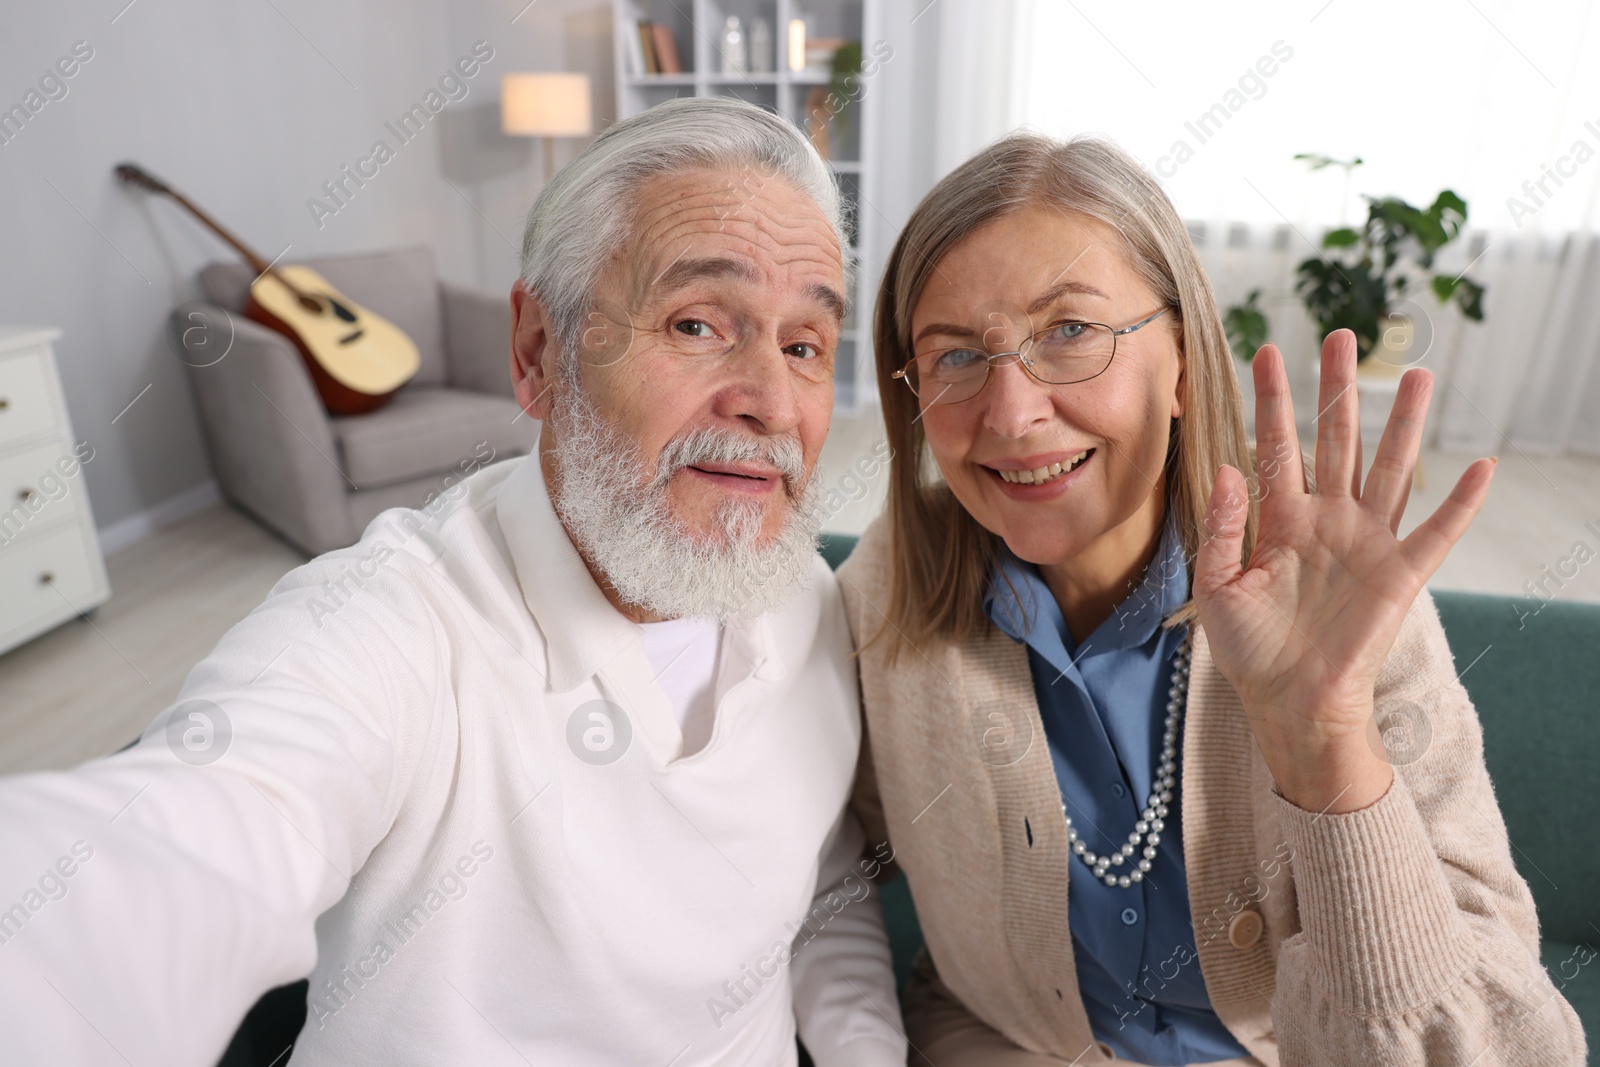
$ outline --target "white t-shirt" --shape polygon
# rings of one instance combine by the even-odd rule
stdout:
[[[682,756],[688,756],[699,751],[709,741],[714,724],[715,681],[722,627],[716,620],[708,618],[682,618],[659,622],[638,624],[646,654],[656,681],[667,695],[683,735]]]

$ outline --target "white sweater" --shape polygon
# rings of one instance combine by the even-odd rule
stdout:
[[[382,513],[357,545],[323,555],[287,574],[190,674],[175,705],[132,750],[69,771],[0,779],[0,1063],[213,1065],[249,1006],[264,990],[311,974],[311,1010],[292,1065],[793,1065],[796,1026],[819,1066],[905,1064],[887,943],[859,828],[845,808],[862,733],[849,637],[833,576],[817,557],[812,588],[779,611],[724,631],[713,737],[702,751],[681,759],[679,726],[645,659],[637,628],[606,602],[556,518],[535,455],[479,471],[426,511]]]

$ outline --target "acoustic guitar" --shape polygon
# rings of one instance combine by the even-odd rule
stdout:
[[[419,369],[420,359],[413,341],[395,325],[343,296],[317,272],[304,266],[270,264],[176,190],[134,164],[122,163],[113,170],[118,179],[146,190],[171,197],[244,258],[256,273],[243,315],[286,336],[299,350],[327,411],[337,415],[365,413],[378,408]]]

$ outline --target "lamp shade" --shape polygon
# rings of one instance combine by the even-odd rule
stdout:
[[[592,133],[592,119],[590,78],[586,75],[574,73],[514,73],[503,76],[501,101],[502,129],[508,135],[557,137],[586,136]]]

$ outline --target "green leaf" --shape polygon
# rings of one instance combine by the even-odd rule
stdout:
[[[1431,280],[1431,287],[1436,297],[1440,303],[1448,302],[1458,285],[1459,279],[1436,274]]]
[[[1350,160],[1341,160],[1319,153],[1296,153],[1293,159],[1308,162],[1313,171],[1323,169],[1329,166],[1339,166],[1344,168],[1348,171],[1362,164],[1363,160],[1359,157],[1355,157]]]
[[[1485,292],[1484,287],[1469,279],[1461,278],[1456,285],[1456,303],[1464,315],[1472,321],[1481,322],[1484,317],[1482,302]]]
[[[1441,214],[1449,214],[1459,219],[1464,224],[1468,216],[1468,207],[1466,202],[1450,189],[1439,192],[1432,209]]]
[[[1251,361],[1255,353],[1266,341],[1269,331],[1268,320],[1257,304],[1262,290],[1254,288],[1243,303],[1231,306],[1224,315],[1224,323],[1231,349],[1235,357],[1246,362]]]
[[[1381,316],[1387,311],[1388,287],[1382,275],[1374,273],[1362,264],[1337,264],[1321,259],[1306,259],[1298,265],[1296,291],[1324,335],[1337,329],[1348,328],[1357,336],[1358,354],[1364,356],[1377,341]]]
[[[1329,231],[1324,236],[1322,242],[1323,248],[1342,248],[1354,246],[1361,238],[1361,234],[1356,230],[1347,226]]]

